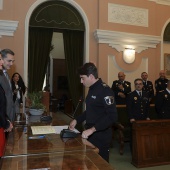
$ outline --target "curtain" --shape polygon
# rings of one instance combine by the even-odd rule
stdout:
[[[81,96],[82,97],[83,95],[83,86],[80,82],[80,79],[78,74],[77,71],[78,68],[83,65],[84,49],[84,31],[66,30],[63,32],[64,46],[65,55],[67,71],[69,87],[70,92],[74,107],[76,107]],[[81,113],[82,111],[82,107],[78,107],[80,108],[78,109],[76,115]]]
[[[51,44],[53,32],[53,29],[37,28],[30,27],[29,32],[29,37],[28,64],[28,91],[30,92],[37,91],[41,91],[43,86],[44,79],[47,67]]]

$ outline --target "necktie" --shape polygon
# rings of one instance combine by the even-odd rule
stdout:
[[[8,82],[10,87],[11,87],[11,84],[9,76],[7,72],[5,71],[4,70],[4,74],[7,79]]]
[[[142,93],[140,91],[139,93],[140,99],[142,97]]]

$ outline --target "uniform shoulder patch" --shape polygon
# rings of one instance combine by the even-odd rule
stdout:
[[[107,105],[110,105],[114,103],[114,97],[112,96],[108,96],[104,97],[104,99]]]

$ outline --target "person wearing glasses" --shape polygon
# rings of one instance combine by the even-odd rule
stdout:
[[[148,93],[142,90],[143,86],[143,82],[142,79],[138,78],[137,80],[136,78],[134,82],[135,86],[135,90],[128,95],[127,102],[127,109],[130,121],[130,123],[133,123],[133,121],[138,120],[149,120],[149,105],[150,107],[149,97]]]
[[[149,116],[149,112],[150,102],[148,93],[142,90],[143,86],[143,80],[139,78],[136,78],[134,82],[135,86],[135,90],[128,95],[127,100],[127,110],[129,118],[130,124],[130,132],[131,130],[130,137],[130,146],[132,152],[132,123],[137,120],[150,120]]]
[[[119,72],[118,75],[118,80],[113,81],[112,88],[112,89],[115,94],[115,98],[117,106],[118,105],[122,105],[126,104],[126,98],[129,92],[130,94],[131,90],[131,83],[127,81],[125,81],[126,74],[125,76],[124,72]]]

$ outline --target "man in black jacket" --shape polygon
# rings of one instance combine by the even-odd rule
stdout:
[[[155,84],[156,94],[157,94],[161,91],[166,89],[168,80],[166,77],[166,72],[163,70],[162,69],[159,73],[159,77],[160,76],[156,81],[155,79]]]
[[[150,102],[151,102],[154,97],[154,91],[152,82],[148,80],[148,74],[146,72],[142,72],[141,75],[141,77],[143,81],[143,86],[142,90],[148,93],[149,98]]]
[[[112,126],[117,120],[117,112],[115,103],[114,94],[110,87],[104,83],[102,81],[99,77],[98,79],[98,74],[96,66],[92,63],[85,63],[78,71],[80,76],[81,82],[84,86],[89,88],[89,90],[85,101],[86,103],[86,110],[80,115],[70,123],[69,127],[72,131],[74,129],[77,123],[81,123],[86,120],[85,129],[87,129],[82,132],[82,137],[87,139],[89,141],[99,149],[99,155],[104,159],[109,162],[109,149],[112,139]]]
[[[156,100],[155,105],[158,115],[159,118],[164,119],[170,119],[170,80],[168,80],[167,84],[167,88],[164,90],[160,91],[157,95],[157,96]]]
[[[118,80],[113,81],[112,88],[113,92],[115,93],[115,97],[116,103],[117,105],[121,105],[126,104],[126,98],[129,92],[130,94],[131,90],[131,83],[127,81],[125,81],[125,76],[124,72],[119,72],[118,75]]]
[[[127,109],[130,121],[130,123],[131,123],[136,120],[149,120],[149,98],[148,94],[144,91],[142,91],[143,86],[143,82],[142,79],[138,78],[137,80],[136,78],[134,82],[135,86],[135,90],[128,95],[127,102]]]
[[[150,120],[149,115],[149,109],[150,103],[148,94],[144,91],[142,91],[143,86],[143,82],[142,79],[138,78],[137,80],[136,78],[134,82],[135,86],[135,90],[128,95],[127,100],[127,108],[130,124],[130,128],[133,128],[132,127],[132,123],[137,120]],[[132,150],[132,129],[131,129],[130,144],[131,152]]]

